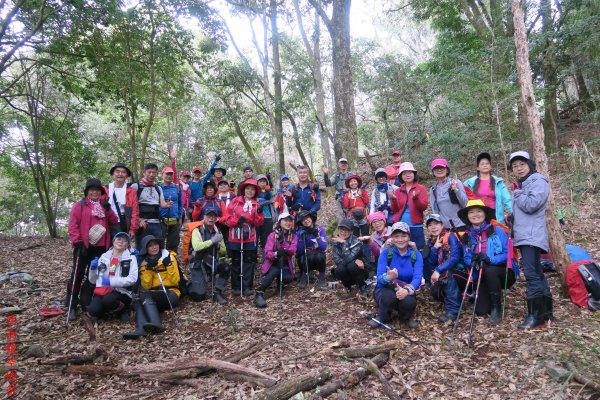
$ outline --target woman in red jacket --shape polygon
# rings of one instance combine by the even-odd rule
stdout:
[[[72,270],[67,285],[67,292],[65,304],[67,308],[69,321],[75,320],[77,306],[80,302],[84,306],[88,306],[94,288],[90,285],[89,293],[83,293],[81,288],[83,277],[87,275],[87,269],[91,260],[102,255],[111,245],[110,226],[118,223],[118,218],[111,208],[111,204],[107,201],[101,201],[101,196],[105,196],[106,192],[99,179],[91,178],[86,183],[84,191],[84,198],[74,204],[71,210],[68,229],[70,241],[74,249]]]
[[[414,241],[418,249],[422,250],[425,244],[423,223],[424,221],[424,213],[428,205],[428,198],[427,189],[422,185],[418,183],[417,172],[412,163],[405,162],[401,164],[398,176],[401,186],[394,192],[391,205],[391,209],[394,214],[393,218],[394,222],[406,222],[410,228],[410,236],[412,241]]]
[[[230,202],[227,211],[226,223],[229,228],[228,241],[227,245],[232,259],[231,273],[232,294],[237,295],[250,296],[254,294],[253,287],[253,280],[257,257],[257,241],[256,228],[264,224],[264,217],[260,206],[256,198],[261,193],[261,189],[254,179],[248,179],[238,185],[238,196]]]

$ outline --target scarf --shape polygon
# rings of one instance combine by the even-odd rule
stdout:
[[[102,219],[106,217],[105,216],[104,208],[101,206],[99,201],[95,201],[87,199],[91,202],[92,208],[92,213],[91,211],[92,216]]]
[[[389,209],[389,200],[387,192],[388,190],[388,184],[387,182],[382,184],[377,184],[376,188],[376,192],[374,196],[374,208],[379,211],[384,211]],[[385,204],[381,204],[380,197],[379,193],[384,193],[385,195]],[[386,216],[387,218],[387,213]]]
[[[253,206],[252,199],[249,200],[244,197],[245,202],[243,208],[243,212],[247,213],[251,213],[252,209],[252,204]]]
[[[489,223],[485,223],[478,228],[471,226],[471,232],[477,240],[477,244],[476,242],[474,252],[476,254],[481,253],[486,254],[487,250],[487,239],[488,239],[486,230],[490,225]],[[478,251],[478,244],[482,245],[480,251]]]
[[[372,237],[373,241],[377,243],[379,246],[381,248],[389,237],[390,237],[390,232],[388,227],[386,227],[380,232],[382,233],[378,232],[377,231],[373,232]]]
[[[142,177],[141,181],[144,186],[155,186],[155,181],[148,181],[147,179],[143,178]]]

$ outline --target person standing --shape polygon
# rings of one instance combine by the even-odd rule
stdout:
[[[329,168],[323,164],[322,169],[324,176],[324,182],[326,187],[330,187],[335,186],[336,193],[335,195],[335,199],[338,203],[337,204],[336,216],[338,220],[338,224],[345,216],[341,204],[341,199],[347,191],[345,184],[346,179],[355,174],[349,170],[349,165],[346,158],[340,158],[338,162],[338,170],[334,176],[333,182],[329,177]]]
[[[121,163],[117,163],[110,169],[110,174],[114,181],[104,186],[106,195],[103,195],[100,200],[103,205],[105,201],[108,201],[114,213],[117,215],[118,223],[110,226],[111,238],[118,232],[126,232],[132,237],[138,229],[139,217],[139,209],[137,195],[135,190],[127,186],[127,179],[131,176],[131,172],[125,164]]]
[[[392,163],[386,166],[386,171],[389,183],[395,185],[400,170],[400,166],[402,162],[402,152],[399,150],[394,150],[392,154]]]
[[[264,217],[264,222],[258,230],[258,234],[259,244],[263,252],[264,251],[268,237],[273,230],[273,211],[272,205],[274,201],[272,193],[272,189],[269,185],[267,175],[261,174],[257,176],[257,182],[261,189],[261,194],[257,198],[262,210]]]
[[[177,252],[180,240],[179,232],[181,227],[180,222],[184,212],[181,189],[174,181],[175,173],[171,167],[165,167],[162,172],[163,178],[163,182],[159,184],[162,190],[163,195],[167,202],[171,204],[171,207],[160,207],[160,213],[162,230],[166,239],[166,250]]]
[[[450,179],[450,169],[447,161],[442,158],[432,160],[431,169],[436,181],[429,191],[429,197],[431,200],[432,213],[440,215],[445,228],[449,230],[453,229],[464,230],[465,223],[457,216],[458,211],[466,206],[468,199],[464,186],[456,177]]]
[[[529,329],[539,327],[554,319],[552,295],[540,261],[540,254],[548,252],[549,248],[546,220],[546,213],[547,203],[550,192],[550,187],[547,177],[537,172],[535,163],[526,151],[518,151],[510,154],[509,165],[517,180],[513,185],[513,229],[514,245],[520,249],[527,286],[527,315],[524,321],[517,328],[522,329]]]
[[[316,213],[320,210],[321,204],[321,199],[319,187],[317,183],[313,183],[308,180],[309,176],[308,167],[301,165],[297,166],[298,183],[291,188],[291,190],[284,192],[286,199],[288,208],[293,216],[304,210],[307,210],[312,213]]]
[[[65,304],[68,310],[68,321],[76,320],[76,312],[78,305],[87,306],[91,300],[91,290],[82,290],[82,282],[87,273],[90,262],[104,253],[111,244],[109,226],[117,224],[118,220],[108,201],[100,202],[101,196],[106,196],[106,192],[99,179],[91,178],[86,181],[84,192],[84,197],[73,205],[70,214],[68,229],[69,238],[73,248],[73,264],[67,286]]]
[[[392,200],[394,196],[394,193],[398,187],[389,183],[387,174],[384,168],[378,168],[375,173],[376,184],[371,196],[370,207],[370,214],[373,214],[377,212],[382,212],[385,217],[384,223],[391,226],[393,224],[391,208]]]
[[[191,191],[190,206],[193,206],[197,200],[201,199],[203,195],[202,191],[206,182],[210,180],[214,172],[215,165],[216,167],[222,156],[217,155],[214,161],[211,165],[207,173],[202,177],[201,175],[202,171],[200,167],[194,167],[192,171],[193,175],[192,179],[189,183]]]

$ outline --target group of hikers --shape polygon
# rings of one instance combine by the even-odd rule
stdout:
[[[373,328],[391,320],[395,312],[400,322],[409,328],[416,328],[417,292],[428,292],[445,306],[440,322],[457,320],[465,299],[470,299],[477,315],[490,315],[489,322],[497,325],[503,318],[502,296],[514,283],[519,272],[519,260],[527,281],[527,314],[519,329],[538,328],[553,319],[552,296],[539,259],[549,249],[545,217],[549,188],[548,179],[536,171],[536,163],[525,150],[510,154],[509,167],[515,179],[510,191],[502,178],[492,174],[492,158],[488,152],[476,156],[476,175],[464,182],[452,175],[448,162],[440,157],[430,163],[435,182],[429,189],[419,183],[418,174],[411,162],[403,162],[401,151],[395,150],[389,166],[375,170],[375,186],[369,197],[360,176],[350,171],[346,158],[339,159],[337,172],[331,175],[328,167],[322,167],[325,187],[334,187],[337,210],[337,233],[328,240],[325,228],[316,222],[322,199],[319,184],[310,180],[307,166],[298,165],[296,184],[284,173],[274,185],[270,174],[254,176],[252,167],[244,168],[244,178],[238,185],[226,179],[227,172],[217,156],[204,176],[200,167],[178,174],[175,155],[162,171],[162,182],[158,182],[159,168],[155,163],[146,163],[141,180],[127,183],[132,174],[126,164],[118,163],[109,170],[113,181],[104,186],[96,177],[85,182],[84,197],[72,206],[68,230],[73,249],[73,264],[66,291],[67,320],[74,321],[80,304],[86,318],[96,321],[103,316],[114,316],[128,322],[131,308],[135,311],[136,330],[122,335],[126,340],[164,331],[159,312],[175,308],[185,293],[193,301],[211,300],[226,305],[228,283],[233,296],[252,297],[255,307],[267,307],[265,291],[276,281],[275,294],[282,298],[286,286],[296,279],[301,290],[317,284],[321,290],[330,290],[339,281],[349,293],[355,286],[360,296],[369,297],[371,285],[378,316],[368,322]],[[334,267],[327,271],[326,250],[330,244]],[[260,260],[260,281],[254,288],[255,271]],[[184,274],[180,264],[190,264],[189,280]],[[178,257],[183,225],[185,233],[182,254]],[[424,215],[429,206],[433,212]]]

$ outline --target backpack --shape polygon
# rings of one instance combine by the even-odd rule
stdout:
[[[388,249],[387,258],[387,268],[391,267],[391,264],[393,259],[394,251],[393,253],[393,248],[389,248],[391,249]],[[417,259],[417,255],[415,250],[411,250],[411,255],[410,260],[411,258],[411,264],[413,268],[413,270]],[[416,287],[415,290],[417,289]]]
[[[183,239],[182,250],[182,256],[183,264],[187,265],[190,251],[191,241],[193,231],[197,228],[203,225],[203,221],[198,221],[194,222],[187,223],[187,230],[185,234]]]
[[[137,195],[139,207],[140,218],[145,218],[160,219],[160,200],[161,190],[158,189],[158,183],[152,186],[157,193],[159,200],[159,204],[153,205],[149,204],[139,203],[140,196],[143,191],[147,186],[144,185],[141,180],[137,182],[138,187],[137,191]]]

